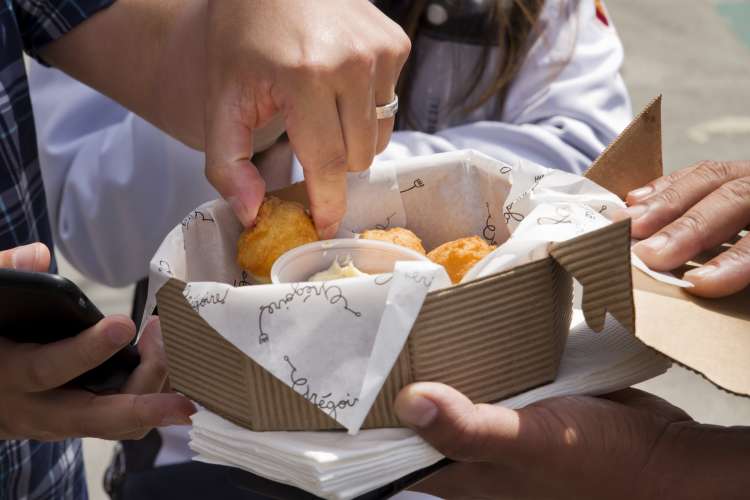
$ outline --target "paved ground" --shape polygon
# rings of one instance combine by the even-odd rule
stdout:
[[[750,31],[750,1],[670,0],[607,0],[607,5],[624,42],[626,53],[624,73],[636,110],[643,106],[656,94],[663,93],[664,152],[665,166],[670,170],[705,158],[720,159],[748,158],[750,154]]]
[[[665,166],[670,170],[704,159],[729,159],[750,158],[750,0],[730,1],[693,0],[608,0],[606,3],[624,41],[626,52],[625,78],[633,97],[634,109],[639,110],[656,94],[663,93]],[[750,423],[750,399],[737,398],[719,390],[695,374],[680,368],[674,368],[666,374],[640,385],[645,389],[660,395],[685,409],[697,420],[726,425]],[[85,440],[85,446],[92,500],[105,498],[99,485],[102,472],[111,452],[111,444],[98,440]],[[129,313],[130,289],[120,290],[105,289],[85,283],[90,295],[105,313]]]

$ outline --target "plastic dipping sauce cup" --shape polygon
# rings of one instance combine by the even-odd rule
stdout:
[[[311,276],[321,271],[328,269],[337,258],[340,264],[350,260],[356,268],[365,273],[374,275],[392,272],[397,261],[429,261],[427,257],[413,250],[398,245],[376,240],[354,239],[335,239],[309,243],[293,249],[280,256],[273,265],[271,271],[271,280],[273,284],[300,282],[308,281]]]

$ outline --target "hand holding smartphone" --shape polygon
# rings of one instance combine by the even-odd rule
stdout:
[[[18,343],[47,344],[74,336],[98,323],[104,316],[77,286],[68,279],[52,274],[0,268],[0,336]],[[118,392],[139,362],[138,351],[134,345],[129,345],[98,366],[75,379],[69,384],[98,394]]]

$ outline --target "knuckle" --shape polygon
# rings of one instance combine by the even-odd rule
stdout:
[[[743,203],[743,202],[747,203],[748,199],[750,199],[750,177],[746,177],[733,180],[722,185],[716,192],[727,201],[733,204]]]
[[[739,266],[746,266],[750,264],[750,245],[735,245],[723,253],[720,258],[728,264],[732,266],[736,265]]]
[[[360,78],[366,78],[369,80],[374,72],[376,64],[376,59],[374,51],[369,50],[362,47],[354,47],[351,51],[347,60],[349,68],[352,72]]]
[[[381,56],[392,65],[402,65],[406,60],[411,50],[411,40],[401,29],[398,36],[391,39],[379,51]]]
[[[143,399],[135,395],[130,395],[130,405],[132,421],[133,422],[132,429],[137,430],[150,428],[146,424],[145,413],[147,409]]]
[[[332,181],[338,179],[341,175],[341,174],[347,170],[347,158],[345,150],[334,152],[331,157],[321,161],[317,167],[315,167],[319,176],[321,177],[323,181]]]
[[[329,202],[324,202],[313,206],[313,213],[321,215],[329,222],[341,221],[345,214],[347,208],[337,203]]]
[[[679,206],[683,196],[680,191],[671,186],[664,189],[664,190],[659,193],[659,197],[665,205],[671,208],[676,208]]]
[[[462,461],[472,461],[478,446],[481,446],[482,439],[476,429],[470,416],[464,414],[456,419],[453,424],[453,432],[446,434],[447,437],[439,448],[444,455],[455,460]]]
[[[289,63],[287,69],[293,73],[299,74],[303,78],[314,81],[318,80],[331,73],[334,66],[312,53],[308,53]]]
[[[694,210],[689,212],[688,212],[674,222],[674,228],[679,232],[686,232],[699,237],[703,236],[709,226],[709,222],[704,214]]]
[[[733,168],[731,163],[718,161],[704,160],[697,163],[693,173],[707,183],[713,183],[731,177],[733,173]]]
[[[347,164],[347,169],[350,171],[362,171],[369,168],[375,155],[375,146],[374,139],[371,144],[364,145],[355,153],[350,155]]]
[[[207,163],[204,169],[204,174],[206,178],[211,185],[221,189],[223,183],[224,177],[224,170],[221,164],[215,162]]]
[[[405,31],[398,23],[392,21],[389,23],[392,28],[387,39],[387,45],[386,49],[388,54],[394,58],[394,60],[405,61],[409,54],[412,48],[412,44],[411,40]]]
[[[349,163],[349,170],[355,172],[360,172],[368,169],[371,164],[372,160],[374,156],[374,148],[373,151],[369,153],[368,152],[369,156],[362,155],[361,157],[355,158]]]
[[[402,66],[408,58],[411,52],[412,48],[412,44],[411,40],[407,34],[403,30],[399,30],[400,34],[399,38],[396,43],[397,45],[395,52],[393,55],[396,61]]]
[[[290,69],[306,85],[323,86],[333,78],[340,76],[342,71],[351,70],[350,73],[357,74],[354,70],[361,71],[362,67],[358,65],[366,63],[366,54],[357,47],[351,49],[345,54],[334,57],[330,57],[315,49],[311,50],[293,62]]]

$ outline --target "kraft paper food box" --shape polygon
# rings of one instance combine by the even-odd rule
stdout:
[[[400,388],[415,381],[436,381],[452,385],[476,402],[492,402],[554,380],[571,323],[573,278],[583,286],[582,308],[587,322],[595,331],[602,329],[607,312],[644,342],[676,360],[703,373],[709,379],[736,393],[750,394],[750,369],[733,369],[750,358],[750,311],[741,307],[750,301],[738,296],[722,303],[696,300],[683,291],[658,282],[630,266],[630,221],[622,221],[551,246],[548,257],[489,276],[427,294],[406,342],[361,428],[400,426],[391,405]],[[286,385],[222,337],[196,312],[184,295],[186,283],[173,277],[156,293],[172,387],[217,414],[250,430],[321,430],[342,428],[320,404]],[[593,164],[585,176],[621,197],[662,174],[660,97],[651,103]],[[274,193],[280,198],[307,203],[304,185],[298,184]],[[704,326],[709,322],[720,327],[721,335],[707,344]],[[673,339],[678,324],[681,340]]]

